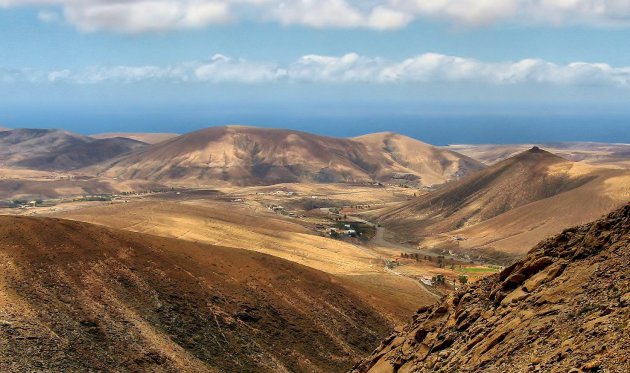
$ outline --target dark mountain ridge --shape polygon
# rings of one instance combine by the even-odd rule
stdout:
[[[73,170],[85,167],[143,148],[147,144],[137,141],[124,138],[100,139],[100,140],[58,129],[15,129],[0,132],[0,166],[7,167],[12,167],[51,171],[64,171]]]

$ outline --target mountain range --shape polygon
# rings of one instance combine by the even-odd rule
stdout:
[[[534,146],[538,146],[569,160],[576,161],[582,161],[590,164],[626,168],[630,168],[630,164],[628,160],[630,153],[630,144],[616,143],[576,142],[558,142],[554,143],[532,144],[487,144],[465,145],[451,145],[446,148],[469,156],[486,164],[490,165],[513,156]]]
[[[419,184],[433,184],[455,179],[483,168],[481,163],[451,151],[437,148],[413,139],[390,133],[375,134],[351,139],[326,137],[297,131],[238,126],[209,128],[177,137],[99,165],[99,175],[124,179],[144,179],[161,182],[207,183],[213,181],[224,181],[240,185],[271,184],[289,182],[356,182],[391,181]]]
[[[396,233],[400,240],[415,240],[425,245],[434,246],[444,243],[447,248],[486,249],[522,256],[539,238],[555,234],[565,227],[586,222],[617,207],[630,199],[630,172],[622,170],[595,167],[567,160],[534,146],[533,148],[499,162],[479,172],[445,185],[437,191],[423,195],[401,204],[387,207],[370,213],[371,217]]]
[[[13,167],[39,170],[62,171],[74,170],[101,162],[144,147],[146,144],[138,141],[126,138],[96,139],[62,130],[32,129],[15,129],[7,131],[0,131],[0,167]]]

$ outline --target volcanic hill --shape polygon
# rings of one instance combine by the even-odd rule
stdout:
[[[398,205],[375,211],[371,216],[403,239],[418,240],[430,245],[442,240],[456,236],[464,238],[457,245],[462,248],[477,248],[484,247],[513,254],[522,254],[535,243],[570,226],[587,222],[618,207],[630,199],[630,172],[596,167],[572,162],[541,149],[535,147],[457,181],[452,182],[435,191]]]
[[[132,133],[118,132],[116,133],[103,133],[94,135],[90,135],[91,138],[98,139],[102,139],[123,138],[130,139],[138,141],[149,144],[154,144],[174,138],[180,135],[179,134],[171,133]]]
[[[88,166],[128,153],[146,146],[144,143],[130,139],[120,138],[105,139],[99,140],[62,130],[50,129],[15,129],[7,131],[0,131],[0,167],[13,167],[37,170],[64,171],[72,170]]]
[[[357,182],[388,181],[411,182],[416,184],[439,183],[454,179],[483,168],[481,163],[451,151],[439,149],[415,140],[398,135],[388,134],[378,134],[351,139],[319,136],[298,131],[238,126],[208,128],[171,139],[102,165],[100,170],[102,175],[124,179],[144,179],[162,182],[172,182],[192,184],[224,181],[239,185],[273,184],[287,182]]]

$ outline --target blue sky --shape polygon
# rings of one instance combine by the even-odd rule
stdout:
[[[372,130],[395,130],[438,143],[584,140],[630,142],[630,0],[380,0],[366,1],[336,0],[141,0],[119,1],[89,0],[0,0],[0,124],[9,127],[61,127],[84,133],[111,131],[166,131],[183,132],[210,125],[234,123],[295,128],[323,133],[349,136]]]

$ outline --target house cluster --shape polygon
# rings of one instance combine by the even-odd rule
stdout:
[[[330,227],[328,231],[329,236],[334,237],[344,236],[347,237],[357,237],[358,235],[357,231],[351,227],[352,226],[348,224],[344,224],[342,228]]]
[[[277,190],[278,191],[266,192],[256,192],[256,195],[264,195],[283,196],[295,196],[298,194],[297,193],[293,191],[289,191]]]
[[[269,207],[273,212],[277,213],[291,217],[303,218],[305,216],[294,211],[287,211],[284,206],[278,205],[272,205]]]
[[[15,200],[11,201],[4,201],[0,202],[0,207],[13,208],[18,208],[23,209],[40,206],[43,202],[44,201],[38,200],[34,200],[30,201],[24,200]]]

